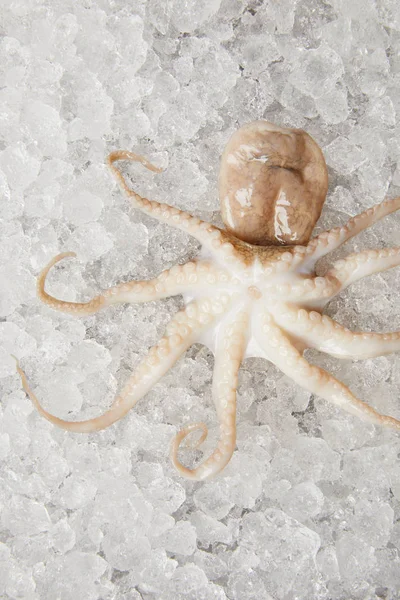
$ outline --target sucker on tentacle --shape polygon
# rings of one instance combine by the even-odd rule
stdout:
[[[222,315],[228,306],[229,298],[225,295],[219,295],[214,302],[202,300],[188,304],[186,308],[176,314],[167,327],[165,336],[153,347],[149,351],[113,403],[112,407],[101,416],[83,421],[67,421],[52,415],[41,406],[36,396],[30,389],[26,378],[17,361],[17,369],[22,379],[23,386],[39,413],[52,423],[66,430],[83,433],[104,429],[122,418],[158,381],[175,363],[191,344],[196,342],[201,332],[210,327],[215,318]]]
[[[220,425],[220,436],[218,444],[211,456],[193,470],[184,467],[179,461],[177,456],[180,443],[188,434],[197,429],[203,429],[204,440],[207,434],[207,429],[204,424],[190,425],[179,432],[173,442],[171,449],[171,459],[176,469],[183,475],[190,479],[200,480],[210,478],[223,469],[229,461],[235,448],[236,440],[236,394],[238,379],[238,373],[245,349],[247,340],[248,311],[242,311],[235,316],[233,322],[223,325],[217,341],[215,352],[215,363],[213,377],[213,396]]]
[[[269,360],[301,386],[349,412],[374,424],[400,429],[400,420],[381,414],[355,397],[347,387],[325,371],[308,363],[302,355],[304,348],[311,347],[340,358],[368,358],[400,350],[400,332],[384,333],[352,332],[321,313],[326,304],[355,280],[400,265],[400,248],[368,250],[338,260],[323,277],[314,274],[316,261],[380,219],[400,208],[400,197],[382,203],[349,220],[347,224],[322,233],[310,241],[311,232],[320,214],[327,190],[327,169],[322,153],[315,141],[302,130],[281,128],[265,121],[257,121],[243,127],[232,136],[223,154],[219,181],[221,209],[226,231],[170,206],[144,198],[130,189],[116,163],[120,161],[137,161],[156,173],[162,171],[144,158],[129,151],[114,151],[107,160],[114,175],[134,206],[154,218],[184,231],[200,241],[210,258],[173,266],[150,281],[133,281],[117,285],[87,302],[67,302],[51,296],[44,288],[50,268],[64,258],[76,255],[70,252],[59,254],[39,274],[37,289],[39,298],[52,309],[84,316],[116,303],[152,301],[182,293],[186,306],[172,318],[162,339],[148,352],[109,409],[101,416],[83,421],[70,422],[52,415],[41,406],[18,362],[17,367],[24,388],[40,414],[57,426],[75,432],[91,432],[107,427],[122,418],[159,380],[174,364],[192,343],[205,343],[214,353],[213,395],[220,428],[219,442],[213,452],[193,469],[186,468],[177,457],[180,444],[191,432],[201,431],[198,447],[207,437],[207,427],[203,422],[186,426],[175,436],[171,448],[171,459],[178,472],[189,479],[202,480],[214,477],[227,465],[235,449],[236,433],[236,395],[238,372],[243,356],[260,356]]]
[[[314,266],[317,260],[341,246],[350,239],[388,215],[400,209],[400,196],[390,200],[386,200],[370,208],[349,220],[344,226],[323,232],[311,240],[307,246],[307,253],[312,261],[311,264]]]
[[[396,352],[400,350],[400,332],[385,333],[353,332],[342,326],[326,315],[322,315],[315,311],[299,310],[285,304],[275,316],[276,322],[283,331],[290,335],[301,339],[309,348],[313,348],[339,358],[364,359],[371,358]]]
[[[51,267],[67,257],[76,257],[74,252],[60,254],[52,259],[39,275],[37,283],[37,294],[40,300],[52,308],[67,313],[78,313],[82,315],[94,314],[104,307],[119,303],[139,303],[157,300],[187,292],[195,293],[198,289],[210,283],[216,283],[222,289],[228,287],[233,288],[237,284],[226,270],[218,267],[207,261],[191,261],[183,265],[176,265],[158,275],[155,279],[147,281],[133,281],[114,286],[102,294],[85,303],[63,301],[53,297],[45,291],[45,282]]]
[[[179,209],[151,200],[142,197],[137,193],[129,188],[122,174],[114,165],[115,162],[124,160],[142,163],[147,169],[157,172],[162,172],[143,157],[127,151],[117,151],[110,154],[107,160],[108,164],[121,187],[128,195],[133,205],[152,217],[160,221],[175,227],[193,236],[209,251],[214,255],[218,255],[221,260],[228,263],[235,261],[235,249],[227,233],[210,223],[201,220]]]
[[[261,321],[262,325],[256,334],[257,339],[265,351],[267,358],[283,372],[304,388],[368,422],[400,430],[400,421],[390,416],[382,415],[372,408],[355,397],[346,386],[334,378],[331,374],[319,367],[310,364],[298,351],[273,321],[270,315],[264,315]]]
[[[335,278],[340,283],[341,291],[351,284],[360,279],[376,273],[385,271],[400,264],[400,248],[386,248],[377,250],[368,250],[358,253],[352,254],[343,259],[337,261],[329,271],[327,275]]]

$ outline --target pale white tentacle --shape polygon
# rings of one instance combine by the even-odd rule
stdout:
[[[321,233],[310,241],[306,248],[306,261],[311,267],[320,258],[331,252],[359,233],[363,230],[369,227],[387,215],[400,209],[400,196],[383,202],[370,208],[349,220],[344,226],[335,228]]]
[[[101,416],[86,420],[70,422],[52,415],[42,407],[38,399],[29,386],[26,376],[17,363],[17,369],[22,381],[23,387],[40,414],[49,421],[61,428],[75,432],[86,433],[103,429],[120,420],[159,380],[176,362],[189,346],[196,342],[199,337],[213,322],[217,318],[223,314],[227,307],[229,300],[227,295],[221,294],[214,301],[202,300],[188,304],[186,308],[176,314],[167,327],[165,335],[148,353],[140,363],[136,370],[115,400],[111,408]]]
[[[381,425],[400,430],[400,421],[392,417],[380,414],[374,409],[354,396],[347,386],[337,380],[330,374],[319,367],[310,364],[293,345],[288,338],[275,323],[273,318],[268,313],[261,316],[260,328],[255,331],[256,338],[267,358],[283,372],[302,387],[365,421],[375,424]]]
[[[343,259],[338,260],[324,276],[311,276],[303,275],[304,278],[292,283],[285,282],[277,286],[277,290],[285,297],[294,303],[298,302],[307,307],[321,309],[335,296],[351,284],[360,279],[375,273],[381,272],[400,265],[400,247],[369,250],[358,253],[354,253]]]
[[[192,261],[182,265],[175,265],[170,269],[163,271],[156,279],[145,281],[133,281],[117,285],[87,302],[81,303],[60,300],[52,296],[45,291],[45,282],[51,267],[66,257],[74,257],[76,253],[68,252],[54,257],[42,271],[38,278],[37,285],[37,293],[40,300],[47,305],[56,310],[79,315],[87,315],[95,313],[105,307],[119,303],[139,303],[156,300],[179,294],[192,292],[204,287],[217,286],[223,287],[235,285],[232,278],[226,270],[217,267],[206,261]]]
[[[381,272],[400,265],[400,246],[393,248],[387,248],[375,250],[367,250],[360,253],[354,253],[341,260],[337,261],[326,275],[337,280],[340,286],[339,291],[345,288],[354,282],[360,279],[375,273]]]
[[[322,315],[318,312],[301,309],[288,305],[282,305],[274,314],[275,321],[285,332],[287,336],[301,342],[304,346],[313,348],[339,358],[365,359],[392,353],[400,350],[400,332],[382,333],[354,332],[344,327],[326,315]]]
[[[186,232],[194,237],[212,254],[227,264],[241,262],[236,254],[234,245],[231,242],[231,236],[217,227],[207,222],[201,220],[193,216],[186,212],[166,204],[144,198],[128,186],[120,170],[113,164],[118,161],[128,161],[139,162],[149,169],[156,172],[160,172],[163,170],[156,167],[144,158],[138,155],[128,151],[114,151],[108,157],[108,164],[117,180],[122,188],[129,197],[133,205],[152,217],[160,221]]]
[[[308,277],[298,280],[293,283],[284,283],[275,287],[284,299],[289,299],[294,303],[306,304],[312,306],[320,304],[324,305],[334,296],[340,291],[340,285],[336,278],[328,274],[323,277]]]
[[[243,356],[247,340],[248,322],[248,312],[244,310],[235,316],[233,321],[223,324],[217,339],[215,354],[215,364],[213,378],[213,395],[220,427],[220,436],[217,446],[213,452],[207,459],[194,469],[190,469],[182,465],[178,458],[178,451],[181,443],[192,431],[202,430],[202,435],[196,446],[200,445],[207,435],[207,428],[205,424],[199,423],[190,425],[181,430],[174,439],[171,448],[171,458],[175,467],[181,475],[194,480],[203,480],[212,478],[220,472],[230,460],[236,445],[236,392],[238,381],[238,373]]]

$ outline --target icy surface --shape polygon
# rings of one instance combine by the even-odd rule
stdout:
[[[324,149],[330,176],[329,196],[318,229],[336,226],[378,201],[400,194],[400,3],[395,0],[245,0],[115,0],[1,2],[0,77],[0,547],[0,597],[9,600],[357,600],[396,600],[400,586],[400,436],[368,425],[309,395],[262,360],[246,360],[240,375],[237,450],[222,476],[208,483],[191,483],[177,476],[168,459],[169,440],[184,423],[205,420],[215,435],[216,419],[210,391],[212,355],[196,345],[124,420],[107,430],[86,436],[62,431],[40,418],[22,391],[11,354],[18,357],[45,407],[64,418],[92,417],[106,408],[146,349],[160,337],[170,316],[181,306],[179,298],[156,303],[115,307],[81,320],[50,310],[35,299],[35,279],[42,266],[59,251],[75,251],[79,257],[51,271],[48,290],[67,300],[86,299],[117,282],[152,277],[162,269],[196,256],[197,242],[131,209],[105,167],[104,158],[112,149],[125,148],[142,153],[166,170],[158,176],[132,165],[132,181],[146,197],[165,201],[219,224],[217,191],[218,163],[223,146],[235,128],[258,117],[307,130]],[[400,272],[394,270],[355,284],[329,306],[328,313],[350,328],[383,331],[400,329]],[[348,363],[310,352],[310,358],[350,385],[358,396],[384,412],[400,417],[400,355]],[[399,245],[399,215],[393,215],[337,252],[341,257],[353,250]],[[200,450],[187,458],[200,459]]]

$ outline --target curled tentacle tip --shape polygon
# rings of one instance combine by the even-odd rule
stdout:
[[[208,430],[207,426],[203,423],[198,423],[193,425],[193,426],[187,434],[185,442],[185,447],[192,449],[197,449],[206,439],[208,434]],[[202,431],[201,435],[198,439],[190,440],[187,436],[191,433],[197,431]]]
[[[25,375],[21,367],[20,366],[19,360],[15,355],[11,354],[9,355],[15,360],[16,364],[16,371],[18,374],[22,379],[23,386],[25,387],[24,383],[24,379]]]
[[[75,252],[69,251],[61,253],[60,253],[53,258],[43,270],[44,273],[48,268],[59,262],[65,258],[73,257],[74,258],[77,256]]]
[[[206,440],[208,433],[207,426],[203,423],[195,423],[191,424],[179,431],[173,439],[172,446],[173,451],[177,451],[183,440],[185,440],[185,448],[196,449]],[[202,431],[200,438],[191,441],[186,438],[192,433],[197,431]]]
[[[19,360],[14,354],[10,354],[11,357],[15,360],[16,364],[16,368],[18,372],[21,370],[20,367]]]
[[[126,160],[134,162],[139,162],[148,169],[152,171],[157,173],[161,173],[164,169],[156,166],[152,163],[142,156],[126,150],[118,150],[110,153],[106,160],[107,164],[114,170],[113,163],[122,160]]]
[[[170,453],[171,461],[178,473],[187,479],[190,479],[194,481],[200,481],[205,478],[204,474],[202,472],[201,465],[193,469],[184,466],[178,459],[178,452],[182,441],[191,433],[195,431],[202,431],[200,438],[194,442],[185,444],[186,448],[190,448],[194,450],[202,444],[206,438],[208,433],[207,427],[205,423],[194,423],[180,430],[172,440]]]
[[[107,164],[111,166],[116,161],[125,159],[127,151],[121,151],[117,150],[112,152],[108,155],[106,160]]]
[[[183,476],[188,479],[195,480],[199,480],[203,478],[200,474],[198,468],[193,469],[193,470],[186,467],[178,460],[178,452],[182,441],[191,433],[195,431],[201,430],[202,434],[199,439],[192,443],[185,445],[193,450],[199,447],[207,437],[208,431],[207,426],[203,423],[196,423],[187,426],[176,434],[172,441],[170,453],[171,460],[176,470]]]

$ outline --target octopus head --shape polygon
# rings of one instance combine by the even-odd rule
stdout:
[[[266,121],[260,120],[243,126],[232,135],[222,155],[219,183],[219,190],[222,218],[227,229],[236,237],[251,244],[266,246],[271,245],[307,245],[321,212],[328,188],[328,177],[326,164],[321,149],[311,136],[301,129],[282,128]]]

